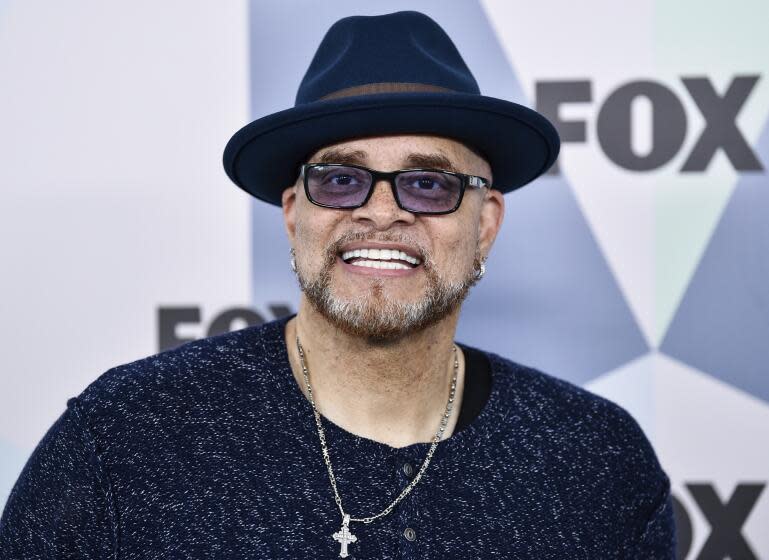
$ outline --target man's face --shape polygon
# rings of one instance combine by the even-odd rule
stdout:
[[[372,340],[386,341],[399,339],[438,321],[457,311],[469,288],[475,281],[475,270],[488,252],[501,224],[504,204],[502,194],[495,190],[467,188],[458,211],[444,215],[415,215],[398,207],[388,182],[376,183],[368,203],[358,209],[340,210],[320,207],[307,200],[301,179],[283,192],[284,217],[290,241],[295,250],[297,273],[303,292],[313,306],[330,321],[345,332]],[[355,139],[324,147],[311,155],[307,162],[355,164],[382,171],[416,168],[433,168],[480,176],[493,181],[489,164],[463,144],[446,138],[422,135],[405,135]]]

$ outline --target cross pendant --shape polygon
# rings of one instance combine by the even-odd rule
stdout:
[[[341,544],[340,557],[344,558],[348,557],[348,552],[347,550],[348,544],[353,543],[357,541],[357,537],[350,532],[348,527],[350,519],[350,515],[345,513],[340,531],[333,534],[333,538]]]

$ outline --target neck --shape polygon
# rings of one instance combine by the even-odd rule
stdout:
[[[302,345],[316,407],[324,417],[350,432],[397,448],[420,442],[431,442],[437,431],[448,400],[454,369],[453,341],[458,315],[458,311],[436,324],[398,340],[386,342],[373,342],[341,332],[316,311],[303,296],[298,314],[286,325],[286,342],[294,377],[304,395],[308,395],[296,345],[297,335]],[[460,349],[457,353],[459,364],[455,397],[443,438],[448,437],[454,429],[461,405],[464,373],[464,359]]]

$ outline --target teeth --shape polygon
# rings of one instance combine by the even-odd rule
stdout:
[[[359,266],[380,269],[410,269],[407,265],[397,262],[389,261],[361,260],[360,260],[350,263],[355,266]]]
[[[342,254],[342,259],[347,260],[354,258],[358,258],[367,259],[380,262],[398,260],[408,262],[414,265],[418,265],[421,261],[414,257],[412,257],[401,251],[389,249],[364,249],[366,248],[347,251]]]

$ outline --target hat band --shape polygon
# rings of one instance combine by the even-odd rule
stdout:
[[[392,82],[379,82],[354,86],[335,91],[320,98],[319,100],[327,100],[352,96],[387,93],[426,92],[454,92],[454,90],[447,88],[430,84],[414,83]]]

